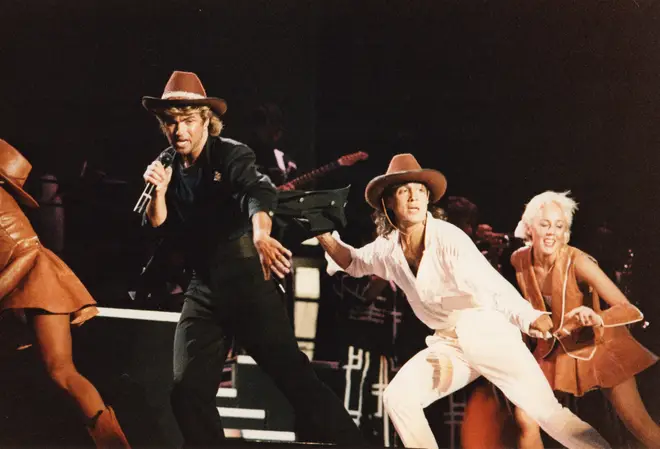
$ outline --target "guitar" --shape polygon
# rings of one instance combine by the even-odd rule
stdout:
[[[277,190],[284,191],[296,190],[301,186],[331,171],[343,166],[350,166],[356,163],[356,162],[368,159],[368,154],[365,152],[358,152],[342,156],[339,159],[298,177],[282,185],[277,187]]]

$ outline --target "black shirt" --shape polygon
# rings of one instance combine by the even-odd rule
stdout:
[[[228,139],[210,136],[198,159],[192,166],[184,168],[179,154],[173,160],[173,174],[166,196],[168,213],[166,221],[161,227],[167,234],[168,239],[176,241],[175,246],[184,250],[189,267],[198,270],[224,263],[234,255],[241,257],[246,256],[231,253],[250,251],[256,257],[256,250],[251,246],[231,244],[251,232],[251,217],[256,213],[262,211],[272,214],[276,206],[276,190],[268,178],[256,169],[254,152],[244,144]]]
[[[202,178],[203,171],[200,162],[189,167],[184,167],[181,162],[181,158],[177,158],[173,164],[173,170],[176,174],[176,176],[173,172],[172,187],[174,195],[173,202],[176,202],[174,209],[179,215],[178,219],[183,223],[192,215],[195,202],[195,194],[201,197],[200,192],[197,192],[198,189],[203,189]]]

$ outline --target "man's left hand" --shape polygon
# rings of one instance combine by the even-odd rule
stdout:
[[[280,242],[266,234],[257,234],[254,238],[254,244],[259,254],[260,259],[265,280],[270,280],[271,276],[271,271],[280,278],[284,278],[290,271],[292,252],[282,246]]]

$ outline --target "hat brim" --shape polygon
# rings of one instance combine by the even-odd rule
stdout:
[[[10,187],[11,191],[19,202],[29,207],[38,209],[39,205],[37,201],[10,178],[5,177],[0,174],[0,176],[6,185]]]
[[[369,182],[365,190],[365,198],[368,204],[375,209],[380,209],[381,198],[386,188],[392,185],[411,182],[417,182],[426,185],[430,192],[429,202],[432,204],[440,200],[446,191],[447,185],[446,177],[441,172],[431,169],[422,169],[418,170],[411,170],[377,176]]]
[[[220,98],[211,97],[199,99],[165,99],[146,96],[142,98],[142,104],[144,108],[153,113],[172,107],[191,105],[196,106],[209,106],[219,117],[225,114],[227,110],[227,104],[225,100]]]

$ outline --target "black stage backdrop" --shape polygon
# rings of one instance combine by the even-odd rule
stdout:
[[[0,0],[0,58],[0,136],[19,148],[34,164],[34,177],[51,172],[61,180],[67,206],[66,258],[103,303],[112,305],[113,298],[125,291],[140,262],[142,237],[131,209],[142,188],[141,173],[165,143],[153,118],[140,106],[141,95],[159,95],[172,70],[197,71],[210,94],[227,99],[226,135],[241,138],[246,114],[260,102],[276,102],[284,112],[286,131],[283,148],[295,158],[302,172],[358,149],[370,153],[370,160],[327,176],[318,187],[353,186],[348,212],[350,223],[346,238],[357,243],[370,229],[362,193],[368,179],[383,172],[393,154],[412,151],[424,166],[440,169],[449,179],[448,195],[465,195],[480,207],[480,218],[500,232],[513,231],[526,200],[545,189],[572,190],[581,207],[574,223],[574,244],[583,248],[598,225],[607,222],[623,248],[634,248],[634,295],[652,324],[639,338],[658,353],[660,261],[657,170],[660,166],[660,4],[650,0],[599,1],[471,1],[457,0],[392,2],[371,0],[207,1],[38,1]],[[84,165],[107,173],[106,179],[125,181],[84,187],[78,176]]]

